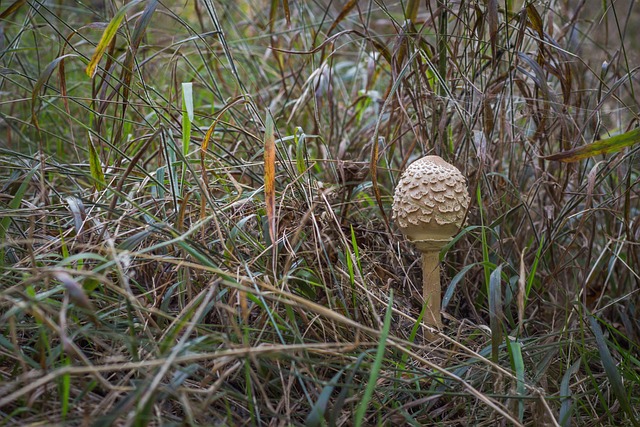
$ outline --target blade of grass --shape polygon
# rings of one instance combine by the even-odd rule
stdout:
[[[524,400],[525,394],[524,371],[525,373],[524,361],[522,355],[522,343],[512,339],[507,336],[506,339],[506,343],[511,361],[512,369],[515,371],[517,380],[516,390],[517,394],[520,398],[518,400],[518,418],[520,422],[524,422]]]
[[[453,295],[458,284],[463,278],[466,273],[474,267],[478,266],[479,263],[472,263],[462,268],[453,278],[447,288],[442,299],[441,308],[442,311],[445,311]]]
[[[325,411],[329,403],[329,400],[333,392],[344,372],[343,368],[334,375],[328,384],[324,386],[316,402],[312,408],[306,419],[305,425],[309,427],[314,427],[323,425]]]
[[[574,406],[571,398],[572,394],[570,386],[571,384],[571,379],[579,369],[582,361],[579,359],[564,373],[561,383],[559,392],[560,394],[561,407],[559,412],[558,421],[562,427],[571,427],[571,418]]]
[[[531,267],[531,270],[527,279],[526,287],[525,300],[525,306],[527,302],[530,294],[531,288],[532,288],[538,267],[539,261],[540,261],[545,241],[545,237],[546,236],[542,235],[540,241],[533,263]]]
[[[308,152],[306,146],[306,135],[300,127],[296,127],[294,131],[294,141],[296,157],[296,169],[301,177],[307,169],[305,158],[306,153]]]
[[[499,363],[499,348],[502,341],[502,304],[503,306],[502,296],[501,281],[502,265],[500,265],[491,273],[489,285],[489,311],[491,335],[492,347],[492,361],[497,364]]]
[[[392,289],[389,296],[389,300],[380,337],[375,359],[373,363],[363,398],[358,407],[355,415],[354,424],[356,427],[360,427],[363,423],[367,408],[377,384],[378,376],[380,372],[386,348],[386,340],[389,333],[390,325],[392,316],[393,300],[393,293]]]
[[[8,18],[11,14],[15,13],[26,1],[27,0],[17,0],[13,3],[3,11],[0,15],[0,20],[4,20]]]
[[[351,11],[357,4],[357,0],[349,0],[342,9],[337,17],[327,32],[327,35],[331,34],[332,31],[348,16]]]
[[[70,395],[71,381],[71,375],[67,373],[61,376],[59,383],[61,398],[61,415],[63,420],[65,421],[68,414],[69,408]],[[71,366],[71,360],[68,355],[64,354],[65,355],[61,355],[61,366],[66,367]]]
[[[409,342],[415,342],[415,338],[420,328],[425,314],[428,306],[427,304],[423,304],[420,312],[412,328],[411,332],[409,336]],[[401,375],[405,369],[406,363],[409,357],[408,353],[403,353],[400,364],[399,365],[398,374]]]
[[[267,111],[265,122],[264,151],[264,171],[265,201],[268,224],[268,231],[271,243],[273,246],[274,257],[275,259],[276,239],[275,204],[275,145],[274,124],[270,113]]]
[[[99,42],[85,71],[87,75],[92,79],[95,75],[97,70],[97,66],[112,41],[116,35],[121,23],[129,9],[140,3],[143,0],[132,0],[132,1],[122,6],[116,13],[103,33]]]
[[[194,117],[193,101],[192,86],[193,86],[191,82],[182,83],[183,104],[182,105],[182,136],[183,154],[186,158],[187,154],[188,156],[191,134],[191,128]]]
[[[618,400],[622,408],[629,417],[632,424],[636,427],[640,426],[630,405],[625,387],[615,362],[612,356],[600,325],[593,315],[588,316],[590,326],[595,338],[602,365],[613,389],[614,394]]]
[[[335,400],[333,407],[329,415],[329,425],[332,426],[336,425],[338,420],[342,415],[342,410],[346,401],[354,387],[354,378],[360,372],[359,369],[364,360],[368,356],[367,352],[362,352],[353,364],[352,363],[350,372],[344,382],[342,389]]]
[[[603,154],[618,152],[625,148],[636,144],[640,142],[640,127],[628,132],[604,139],[582,146],[551,155],[542,157],[544,160],[559,161],[567,163],[580,161],[586,158],[592,157]]]
[[[488,296],[489,292],[490,276],[491,274],[489,266],[489,249],[487,236],[487,232],[484,221],[485,217],[483,201],[482,190],[480,185],[478,185],[476,191],[476,196],[480,215],[481,227],[481,239],[483,262],[483,266],[486,290]]]
[[[99,155],[95,147],[90,132],[88,135],[89,160],[90,166],[90,174],[94,181],[94,185],[99,192],[105,188],[105,178],[100,159]]]

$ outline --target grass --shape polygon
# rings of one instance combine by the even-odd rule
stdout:
[[[640,20],[637,2],[521,1],[296,2],[73,2],[32,0],[1,6],[0,82],[0,425],[562,425],[640,425],[639,303],[640,173],[637,137],[638,46],[634,31]],[[423,154],[437,154],[458,167],[468,178],[472,202],[466,224],[443,256],[444,329],[433,340],[422,320],[420,257],[390,220],[392,193],[402,169]]]

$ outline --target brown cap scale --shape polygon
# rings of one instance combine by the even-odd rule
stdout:
[[[426,156],[414,162],[404,171],[395,190],[393,205],[393,217],[404,235],[423,253],[423,296],[427,305],[425,316],[426,323],[436,327],[441,327],[440,303],[441,301],[439,253],[459,230],[463,223],[470,200],[466,179],[456,167],[446,162],[438,156]]]

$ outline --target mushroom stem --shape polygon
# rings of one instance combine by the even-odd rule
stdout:
[[[427,307],[424,315],[425,323],[439,329],[442,327],[441,316],[441,295],[440,270],[439,251],[427,251],[422,253],[423,283],[423,297]]]
[[[423,295],[424,301],[427,306],[424,316],[425,323],[435,328],[442,329],[441,312],[441,295],[440,272],[440,264],[439,255],[441,251],[451,239],[445,238],[443,239],[434,239],[413,241],[417,248],[422,254],[423,282]]]

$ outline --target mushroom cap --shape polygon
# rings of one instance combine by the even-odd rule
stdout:
[[[404,235],[411,241],[448,241],[458,232],[463,223],[470,200],[468,192],[466,179],[456,167],[448,163],[438,156],[425,156],[412,163],[403,173],[395,189],[393,205],[393,216]]]

